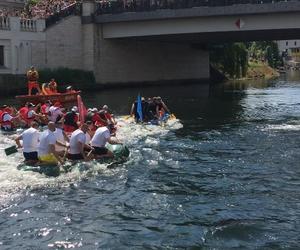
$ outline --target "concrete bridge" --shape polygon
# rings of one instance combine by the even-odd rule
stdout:
[[[199,5],[199,1],[180,1],[196,3],[196,6],[190,5],[185,8],[159,8],[151,9],[148,4],[146,9],[141,8],[129,9],[120,8],[100,9],[96,9],[96,15],[89,15],[95,11],[95,7],[93,1],[84,1],[82,16],[82,22],[84,29],[91,28],[90,35],[94,34],[94,57],[92,62],[90,57],[85,60],[90,62],[86,66],[91,69],[94,67],[97,80],[101,82],[140,82],[178,80],[201,80],[209,78],[209,52],[205,49],[207,44],[235,41],[282,40],[300,38],[300,1],[255,1],[251,0],[229,1],[215,1],[204,1]],[[103,65],[109,65],[109,70]]]
[[[21,29],[18,21],[12,19],[6,22],[0,20],[0,48],[4,56],[0,67],[0,71],[15,74],[20,74],[22,70],[33,64],[40,68],[50,68],[65,67],[93,71],[96,77],[97,83],[104,85],[122,84],[127,85],[155,82],[182,82],[186,80],[207,81],[209,77],[209,52],[206,48],[208,44],[236,41],[296,39],[300,37],[300,1],[242,0],[237,1],[225,0],[178,0],[158,1],[164,3],[168,3],[172,5],[150,5],[157,0],[140,0],[141,6],[133,6],[129,8],[122,5],[123,1],[113,1],[114,5],[110,6],[96,6],[94,0],[84,0],[82,6],[78,9],[75,5],[58,15],[53,16],[37,27],[47,27],[43,30],[39,29]],[[26,52],[24,44],[31,49]]]
[[[94,23],[102,26],[103,34],[103,39],[124,38],[131,38],[154,39],[165,40],[169,41],[174,39],[189,42],[200,42],[209,43],[216,42],[239,41],[272,40],[284,40],[300,38],[300,1],[255,1],[251,0],[231,1],[217,1],[209,1],[211,6],[203,6],[181,9],[157,9],[153,11],[125,12],[123,13],[95,15]],[[89,23],[88,19],[83,18],[84,22]]]

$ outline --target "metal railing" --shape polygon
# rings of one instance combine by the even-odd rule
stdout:
[[[124,12],[135,12],[152,11],[164,9],[182,9],[198,7],[208,7],[227,6],[239,4],[260,4],[297,1],[299,0],[116,0],[112,1],[106,0],[96,1],[96,8],[95,15],[110,14],[116,14]]]
[[[68,16],[75,15],[81,15],[82,9],[82,4],[80,3],[75,3],[68,6],[56,13],[52,15],[47,18],[46,19],[46,28],[47,28],[52,25],[56,23],[62,19]]]

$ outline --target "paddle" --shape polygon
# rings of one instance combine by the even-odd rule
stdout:
[[[8,156],[18,152],[18,150],[16,146],[14,145],[15,146],[11,146],[9,147],[4,149],[6,156]]]

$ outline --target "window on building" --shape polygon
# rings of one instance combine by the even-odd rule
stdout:
[[[1,46],[0,44],[0,67],[3,66],[4,66],[4,46]]]
[[[286,41],[286,46],[288,46],[288,41]]]

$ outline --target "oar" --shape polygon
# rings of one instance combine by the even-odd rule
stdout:
[[[18,152],[18,150],[16,146],[14,145],[15,146],[11,146],[9,147],[4,149],[6,156],[8,156]]]

